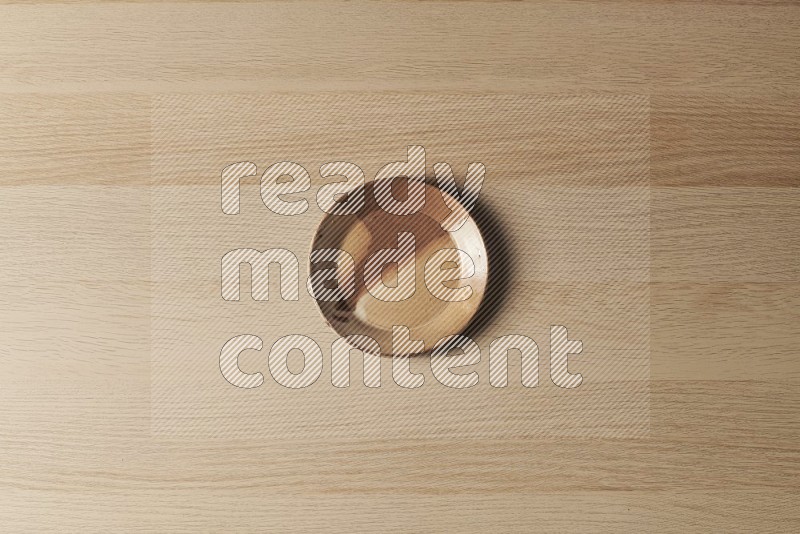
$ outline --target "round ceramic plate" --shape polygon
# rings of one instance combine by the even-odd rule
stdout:
[[[409,328],[412,340],[421,340],[423,349],[413,352],[428,352],[442,338],[462,332],[478,310],[486,288],[488,273],[488,261],[485,245],[478,227],[470,215],[464,212],[465,222],[455,231],[446,231],[442,225],[451,214],[455,199],[434,185],[424,183],[425,205],[414,214],[396,215],[388,213],[375,200],[375,182],[370,182],[357,191],[364,206],[354,215],[325,214],[312,243],[309,284],[325,320],[341,336],[368,336],[378,342],[382,354],[392,355],[392,332],[395,325]],[[391,185],[394,198],[402,202],[407,189],[405,180],[396,180]],[[403,247],[400,236],[404,233],[414,235],[414,250]],[[390,259],[375,277],[375,265],[385,263],[369,259],[377,253]],[[359,342],[359,338],[353,337],[347,339],[353,347],[368,350],[375,346]],[[414,283],[413,291],[407,291],[411,275]],[[462,261],[447,261],[458,253]],[[402,277],[404,290],[397,289]],[[345,196],[338,199],[343,202],[349,199]]]

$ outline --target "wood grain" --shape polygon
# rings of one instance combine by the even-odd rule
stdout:
[[[798,531],[799,470],[800,213],[799,6],[789,2],[428,2],[104,3],[0,5],[0,226],[2,233],[0,320],[0,524],[3,531],[256,531],[574,531],[579,532]],[[538,438],[514,439],[325,439],[290,441],[273,438],[188,439],[151,433],[152,104],[161,94],[212,94],[385,103],[359,115],[370,128],[359,133],[357,120],[347,123],[340,145],[326,139],[332,130],[265,132],[261,141],[228,136],[231,145],[249,153],[266,138],[272,150],[299,146],[287,158],[346,157],[362,149],[365,166],[390,161],[377,147],[403,148],[412,134],[432,140],[458,158],[505,153],[506,169],[536,161],[538,142],[565,143],[531,128],[523,143],[488,119],[408,123],[421,111],[436,114],[435,102],[471,98],[552,95],[643,95],[649,98],[650,267],[648,281],[650,318],[650,434],[636,439]],[[523,196],[536,179],[511,174],[496,195]],[[511,240],[525,251],[531,241],[518,231]],[[575,283],[564,291],[598,293],[589,286]],[[522,286],[532,292],[543,280],[528,279]],[[380,130],[382,116],[397,131]]]
[[[706,4],[606,3],[597,8],[584,3],[528,2],[457,3],[400,2],[360,5],[343,2],[310,2],[297,7],[279,1],[260,4],[113,4],[2,6],[5,31],[0,36],[3,68],[0,90],[16,92],[39,91],[53,92],[78,91],[87,85],[105,91],[185,92],[362,90],[555,93],[597,91],[647,93],[798,94],[794,74],[798,60],[790,43],[797,41],[796,6],[778,5],[754,6]]]

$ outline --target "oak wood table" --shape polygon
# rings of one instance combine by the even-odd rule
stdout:
[[[795,532],[800,530],[800,90],[800,5],[777,1],[652,2],[501,2],[134,2],[4,2],[0,9],[0,225],[2,229],[0,331],[0,528],[4,531],[328,531]],[[368,395],[355,372],[350,392],[332,387],[328,368],[331,334],[302,285],[298,302],[255,303],[248,297],[230,309],[219,299],[217,266],[225,248],[284,246],[304,257],[321,214],[313,193],[324,183],[318,167],[329,161],[352,161],[371,179],[384,163],[405,159],[407,145],[424,145],[429,163],[449,161],[460,180],[471,161],[487,165],[482,201],[493,213],[509,279],[495,314],[476,338],[482,345],[500,334],[522,333],[538,341],[545,359],[550,324],[561,320],[586,346],[575,362],[590,388],[604,361],[627,362],[639,386],[631,419],[611,420],[619,399],[597,404],[597,418],[546,420],[558,392],[541,368],[539,392],[524,398],[512,365],[510,393],[492,397],[484,357],[480,387],[460,398],[432,383],[410,394],[396,387],[384,396]],[[227,384],[216,369],[220,347],[229,336],[255,334],[268,345],[285,333],[304,334],[318,340],[326,355],[322,380],[307,392],[287,392],[273,382],[246,393]],[[242,184],[242,218],[226,218],[219,208],[220,173],[227,162],[253,160],[260,172],[275,161],[292,160],[310,170],[309,212],[295,219],[268,213],[258,197],[257,179]],[[264,351],[251,354],[241,365],[264,370]],[[425,419],[428,406],[448,411]],[[332,405],[337,419],[326,427]]]

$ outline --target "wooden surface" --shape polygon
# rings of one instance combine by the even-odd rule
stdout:
[[[789,2],[497,2],[446,3],[424,2],[368,3],[49,3],[0,5],[0,141],[3,298],[0,308],[0,519],[3,531],[155,530],[160,531],[278,530],[391,531],[797,531],[800,386],[800,175],[799,7]],[[409,103],[489,97],[529,98],[538,95],[644,95],[649,101],[649,433],[636,438],[538,437],[404,439],[398,436],[291,440],[271,436],[187,437],[154,432],[151,370],[152,214],[153,107],[161,94],[256,94],[266,98],[331,98],[335,101],[399,103],[382,111],[389,117],[417,116]],[[508,168],[535,155],[536,128],[522,143],[487,119],[456,118],[456,122],[391,124],[382,130],[343,129],[352,146],[334,142],[336,130],[263,134],[271,151],[259,165],[282,159],[316,161],[330,154],[354,161],[389,162],[415,135],[460,165],[505,148]],[[528,183],[516,174],[496,178],[501,197],[536,187],[536,172]],[[531,244],[522,231],[509,238],[519,251]],[[251,152],[259,143],[230,138]]]

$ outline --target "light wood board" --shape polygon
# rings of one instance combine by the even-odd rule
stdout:
[[[310,531],[527,531],[792,532],[800,529],[800,231],[800,7],[793,2],[488,2],[42,3],[0,5],[0,227],[2,231],[0,329],[0,529],[4,531]],[[264,436],[190,438],[154,432],[151,366],[153,109],[161,95],[176,93],[347,102],[372,128],[336,128],[269,133],[269,117],[263,117],[269,145],[258,166],[285,158],[316,165],[324,158],[351,160],[373,170],[416,140],[442,151],[460,173],[470,157],[483,158],[502,196],[533,195],[542,173],[524,179],[517,164],[535,165],[563,149],[557,136],[537,136],[535,126],[518,141],[490,119],[426,122],[416,106],[483,98],[520,99],[559,95],[646,96],[649,121],[649,272],[644,283],[649,297],[649,432],[644,437],[609,439],[557,436],[494,439],[371,437],[293,440]],[[279,314],[273,327],[288,330],[299,321],[322,333],[319,317]],[[516,250],[528,250],[536,235],[515,230],[509,237]],[[231,136],[231,147],[250,154],[260,141]],[[573,278],[568,293],[601,291]],[[542,224],[541,214],[532,213],[511,227]],[[578,172],[571,185],[604,187]],[[493,177],[491,161],[501,161],[510,174]],[[524,290],[549,287],[533,277]],[[600,137],[588,149],[609,150]],[[380,115],[391,128],[376,128]]]

